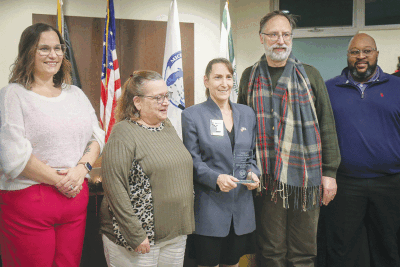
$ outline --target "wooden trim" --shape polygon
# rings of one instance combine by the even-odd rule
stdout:
[[[117,55],[120,68],[121,82],[123,84],[134,70],[144,69],[162,72],[167,22],[159,21],[131,20],[125,19],[116,19],[116,32]],[[104,18],[83,17],[73,16],[64,16],[69,30],[70,39],[74,52],[80,78],[82,85],[82,89],[90,100],[99,119],[100,108],[101,68],[103,48]],[[182,49],[184,80],[185,96],[186,108],[194,104],[194,23],[180,23]],[[42,22],[56,27],[56,15],[32,14],[32,23]]]

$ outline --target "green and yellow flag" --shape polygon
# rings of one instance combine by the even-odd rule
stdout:
[[[71,68],[71,73],[73,85],[78,86],[76,87],[82,88],[82,87],[79,76],[77,65],[75,60],[73,51],[69,35],[67,24],[65,23],[63,11],[63,0],[57,0],[57,27],[63,38],[66,44],[67,48],[65,57],[70,61],[72,69]]]
[[[234,82],[230,97],[230,100],[235,103],[237,102],[238,92],[237,72],[236,59],[235,60],[233,41],[232,34],[231,23],[228,6],[230,1],[227,1],[224,8],[221,27],[220,50],[220,56],[225,58],[229,60],[232,64],[234,70],[233,81]]]

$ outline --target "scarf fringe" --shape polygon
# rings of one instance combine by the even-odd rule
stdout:
[[[298,210],[307,211],[312,210],[322,205],[322,186],[320,185],[308,187],[301,187],[289,185],[274,179],[269,175],[263,175],[263,179],[261,181],[262,186],[261,193],[271,193],[271,200],[276,204],[279,196],[283,201],[283,208],[288,209],[290,208],[289,201],[289,197],[293,195],[293,209]]]

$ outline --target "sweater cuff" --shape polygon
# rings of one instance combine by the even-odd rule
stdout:
[[[337,169],[338,168],[323,168],[322,173],[323,177],[324,176],[330,177],[336,179]]]
[[[146,233],[145,233],[143,229],[143,235],[137,237],[132,240],[131,244],[128,244],[134,249],[136,249],[147,237]]]

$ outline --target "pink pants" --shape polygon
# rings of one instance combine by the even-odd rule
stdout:
[[[74,198],[68,198],[63,195],[54,187],[42,184],[34,185],[22,190],[12,191],[0,191],[0,237],[1,255],[3,263],[3,267],[14,266],[44,267],[51,266],[59,266],[78,267],[80,263],[84,238],[88,199],[88,190],[87,181],[85,180],[82,191]]]

